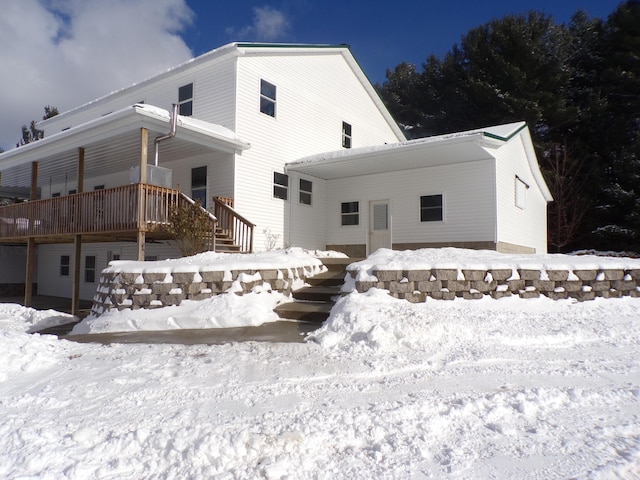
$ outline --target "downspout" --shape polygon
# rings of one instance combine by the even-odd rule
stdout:
[[[159,143],[165,140],[175,137],[177,128],[178,104],[172,104],[172,112],[170,120],[170,131],[166,134],[159,136],[154,139],[155,154],[154,161],[154,165],[158,167],[159,147]]]

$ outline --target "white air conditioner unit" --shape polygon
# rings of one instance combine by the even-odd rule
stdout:
[[[151,165],[147,165],[146,178],[146,183],[149,184],[168,188],[172,188],[172,170],[167,168]],[[130,183],[140,183],[140,166],[130,167]]]

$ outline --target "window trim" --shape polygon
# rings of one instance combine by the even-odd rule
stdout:
[[[343,121],[342,124],[342,147],[348,149],[352,148],[352,125],[345,121]]]
[[[70,268],[71,264],[70,259],[70,255],[61,255],[60,258],[59,273],[61,277],[68,277],[70,274]]]
[[[312,206],[313,194],[312,195],[313,189],[313,182],[302,178],[299,178],[299,204],[305,205]],[[307,189],[303,188],[303,182],[307,183],[309,188]],[[308,201],[303,201],[303,198],[307,198],[308,196]]]
[[[418,204],[419,216],[419,223],[435,223],[437,222],[444,223],[445,219],[445,193],[433,193],[435,194],[420,195]],[[439,206],[433,206],[423,207],[422,203],[422,199],[429,197],[440,197],[440,203],[439,207],[440,217],[439,219],[424,219],[423,214],[424,211],[435,211]]]
[[[84,279],[85,283],[96,283],[96,255],[86,255],[84,261],[85,259],[84,266]],[[92,266],[88,265],[90,257],[92,260]]]
[[[351,227],[352,226],[360,226],[360,211],[359,207],[360,201],[350,201],[348,202],[341,202],[341,226]],[[355,211],[351,211],[347,212],[344,211],[346,205],[355,205],[356,209]],[[352,223],[345,223],[345,218],[354,218],[356,222]]]
[[[277,86],[269,81],[260,78],[260,85],[259,108],[260,112],[266,115],[271,117],[276,118],[277,90]],[[269,96],[269,92],[265,92],[264,87],[268,87],[272,87],[273,91],[273,97]]]
[[[179,115],[186,116],[193,116],[194,82],[189,83],[178,87],[178,107]],[[180,91],[186,87],[190,87],[191,91],[191,97],[185,97],[181,99],[180,95]],[[183,112],[183,105],[189,105],[190,113]]]
[[[281,200],[286,201],[288,200],[289,186],[289,175],[280,172],[274,171],[273,174],[273,198]],[[286,180],[286,186],[284,183],[278,182],[278,176],[281,176],[280,180]],[[278,191],[281,194],[277,194]]]
[[[208,169],[206,165],[203,166],[191,168],[191,198],[197,201],[201,200],[201,206],[206,209],[207,207],[207,199]],[[196,183],[194,187],[194,173],[202,173],[204,170],[204,183]],[[201,193],[204,192],[204,195],[201,197],[196,197],[195,192]],[[196,180],[200,180],[199,179],[196,174]]]

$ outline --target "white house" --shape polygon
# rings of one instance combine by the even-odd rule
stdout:
[[[294,185],[300,179],[314,177],[316,183],[322,182],[326,198],[322,199],[316,209],[323,210],[326,224],[313,230],[291,229],[291,243],[296,244],[308,242],[315,238],[328,248],[343,251],[358,258],[381,248],[408,249],[449,246],[465,248],[488,249],[512,253],[547,253],[546,206],[552,199],[539,168],[528,129],[523,122],[475,130],[371,147],[364,147],[318,154],[289,163],[287,169]],[[309,216],[308,209],[297,199],[292,202],[291,225],[297,225]]]
[[[171,206],[197,198],[213,213],[233,244],[243,251],[293,245],[311,248],[335,248],[359,256],[380,247],[407,248],[430,245],[456,245],[529,252],[546,252],[546,203],[552,199],[540,174],[526,125],[516,124],[428,139],[407,141],[346,46],[234,43],[219,48],[166,72],[41,122],[46,138],[0,155],[0,188],[31,187],[31,201],[0,208],[0,244],[27,245],[26,279],[36,279],[39,294],[91,299],[98,273],[113,258],[164,258],[178,255],[163,230]],[[177,115],[172,114],[172,104],[177,104]]]

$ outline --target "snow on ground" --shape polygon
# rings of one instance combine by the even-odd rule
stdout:
[[[441,301],[411,304],[374,289],[364,294],[352,293],[340,299],[327,323],[303,344],[247,343],[206,346],[111,344],[79,344],[51,336],[24,333],[34,324],[34,313],[20,306],[0,305],[0,478],[86,479],[259,478],[275,479],[432,478],[467,479],[504,478],[640,478],[640,298],[602,299],[581,303],[519,298]]]

